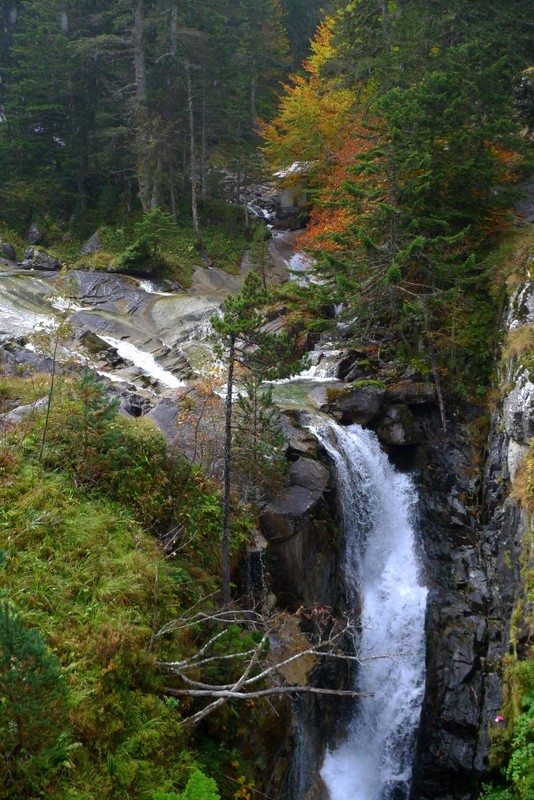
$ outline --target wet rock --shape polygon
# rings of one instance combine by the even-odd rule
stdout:
[[[427,689],[420,731],[421,743],[415,774],[414,797],[444,800],[472,797],[480,783],[491,778],[489,760],[491,727],[502,703],[501,673],[503,659],[508,651],[511,626],[514,618],[516,647],[528,647],[530,634],[516,611],[527,606],[520,564],[524,560],[523,539],[529,526],[525,515],[509,495],[511,479],[516,472],[534,431],[534,387],[527,372],[517,359],[511,358],[501,369],[500,381],[505,393],[502,404],[497,404],[492,416],[483,470],[481,518],[486,520],[485,525],[473,515],[474,488],[469,477],[474,463],[467,440],[463,441],[458,428],[449,431],[442,444],[426,455],[434,473],[424,478],[422,524],[427,533],[426,550],[431,569],[432,597],[429,609]],[[534,322],[534,284],[529,280],[513,293],[504,318],[505,332]],[[431,428],[427,428],[430,440],[434,438]]]
[[[286,440],[286,457],[291,461],[298,459],[302,456],[308,456],[312,458],[317,458],[318,449],[315,437],[307,430],[298,424],[298,412],[285,411],[280,417],[280,422],[283,434]]]
[[[152,419],[165,436],[166,440],[170,443],[174,442],[180,417],[180,410],[176,402],[168,398],[163,398],[156,406],[149,411],[147,415],[149,419]]]
[[[298,618],[294,616],[287,616],[282,625],[276,628],[269,639],[270,647],[267,662],[273,664],[281,663],[310,648],[310,642],[300,628],[300,623]],[[317,657],[309,654],[284,665],[277,670],[283,677],[285,682],[290,685],[298,686],[307,685],[309,675],[317,663]]]
[[[178,347],[172,348],[164,347],[158,350],[154,350],[152,354],[158,363],[177,377],[183,380],[187,380],[193,378],[195,374],[185,354]]]
[[[512,331],[523,325],[534,323],[534,281],[528,280],[520,284],[510,297],[506,314],[504,327],[506,332]]]
[[[534,385],[530,380],[526,370],[521,370],[516,376],[516,385],[505,398],[503,406],[504,423],[507,434],[518,443],[528,445],[534,433]]]
[[[57,258],[49,254],[44,250],[43,250],[33,246],[26,249],[24,253],[24,259],[19,266],[23,269],[30,269],[50,271],[57,271],[61,269],[61,261]]]
[[[329,480],[326,469],[305,464],[310,459],[299,459],[292,473],[293,484],[285,489],[265,507],[260,516],[261,530],[267,541],[266,564],[269,577],[268,583],[276,597],[279,607],[295,611],[302,606],[311,607],[318,602],[334,606],[338,591],[337,548],[333,547],[330,532],[328,504],[325,493]],[[297,485],[296,480],[305,485]]]
[[[296,485],[292,485],[288,488],[265,508],[261,516],[262,531],[269,543],[281,541],[290,539],[300,533],[304,525],[311,516],[321,498],[321,492]]]
[[[340,370],[337,377],[343,380],[348,383],[350,383],[364,378],[367,373],[365,369],[361,368],[356,361],[347,373],[342,376],[342,371]]]
[[[361,372],[363,371],[358,367],[358,361],[361,355],[358,351],[354,350],[341,351],[336,376],[339,379],[347,382],[351,382],[356,379],[349,377],[354,371]]]
[[[472,795],[472,787],[488,770],[488,750],[482,754],[479,733],[485,717],[486,684],[495,670],[488,661],[490,638],[488,617],[491,601],[485,558],[479,540],[479,523],[476,516],[479,482],[471,475],[475,453],[461,425],[451,423],[446,435],[440,430],[434,406],[428,406],[430,415],[423,418],[427,439],[417,450],[421,472],[419,516],[424,543],[428,585],[430,589],[427,616],[427,683],[419,733],[418,753],[414,770],[414,797],[438,800],[461,800]]]
[[[16,342],[11,342],[4,345],[0,350],[0,358],[2,361],[2,368],[3,372],[12,375],[17,374],[19,375],[28,372],[42,372],[50,374],[53,366],[53,360],[48,356],[42,355],[35,352]]]
[[[308,395],[308,399],[312,405],[321,411],[328,411],[330,403],[328,397],[328,390],[341,387],[339,381],[332,381],[334,382],[323,383],[311,390]]]
[[[425,435],[422,424],[412,413],[407,405],[401,404],[397,404],[388,407],[379,422],[376,429],[379,438],[381,442],[387,445],[398,446],[411,445],[424,441]]]
[[[96,355],[104,353],[108,353],[115,349],[94,332],[90,330],[85,330],[79,337],[80,342],[91,354]]]
[[[181,454],[191,462],[202,465],[211,476],[221,478],[223,466],[224,409],[222,400],[206,403],[206,399],[196,391],[182,389],[176,391],[173,397],[164,398],[148,412],[147,417],[153,420],[162,432],[172,449]]]
[[[289,477],[290,485],[300,486],[314,493],[323,494],[329,485],[331,480],[329,471],[322,463],[311,458],[304,458],[302,457],[292,464]]]
[[[522,444],[510,439],[508,446],[507,462],[510,479],[513,481],[516,476],[520,466],[524,458],[529,451],[530,448],[528,444]]]
[[[123,413],[136,418],[146,415],[151,410],[152,406],[151,402],[146,398],[135,392],[126,392],[121,397],[120,408]]]
[[[0,415],[0,422],[2,426],[9,425],[16,425],[21,423],[29,414],[45,407],[47,403],[47,398],[43,398],[33,403],[16,407],[10,411]]]

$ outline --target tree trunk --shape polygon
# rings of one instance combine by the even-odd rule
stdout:
[[[253,63],[252,70],[250,88],[250,99],[251,121],[251,126],[253,130],[256,125],[257,120],[256,99],[256,79],[255,66]]]
[[[198,241],[201,242],[201,238],[198,211],[197,170],[196,163],[195,129],[194,124],[194,111],[190,61],[186,60],[185,65],[189,122],[190,168],[191,198],[191,202],[193,225],[195,235]]]
[[[135,77],[135,135],[137,155],[137,175],[139,187],[139,194],[144,212],[151,211],[153,191],[149,151],[148,122],[148,114],[147,101],[148,95],[144,41],[144,0],[135,0],[133,11],[134,15],[133,36],[133,42]]]
[[[223,507],[222,516],[222,568],[223,590],[223,606],[228,606],[231,600],[230,583],[230,503],[232,460],[232,420],[233,382],[235,351],[235,336],[231,335],[230,339],[227,384],[227,391],[225,403],[225,422],[224,455]]]
[[[169,51],[172,57],[176,57],[177,53],[178,24],[178,7],[177,2],[174,2],[171,8],[170,36],[170,40]]]
[[[170,184],[170,200],[171,214],[173,222],[177,223],[178,219],[177,200],[175,180],[175,170],[173,165],[170,170],[170,176],[169,174]]]
[[[201,182],[201,196],[204,200],[207,196],[207,114],[206,91],[206,70],[204,64],[203,68],[202,81],[202,117],[201,150],[200,176]]]

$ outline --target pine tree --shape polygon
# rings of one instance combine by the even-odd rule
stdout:
[[[282,431],[278,411],[273,401],[272,388],[265,388],[257,376],[252,376],[244,379],[244,384],[236,403],[233,437],[233,461],[243,497],[247,502],[258,503],[266,496],[282,486],[285,478],[287,462],[284,457],[285,438]]]
[[[67,687],[62,677],[57,659],[49,652],[39,631],[27,628],[18,612],[5,602],[0,607],[0,775],[8,797],[17,798],[25,796],[28,790],[43,790],[51,777],[65,758],[66,752],[68,723],[67,710]]]
[[[233,405],[235,381],[235,368],[237,364],[258,384],[263,380],[270,380],[290,373],[294,367],[292,360],[293,350],[286,334],[272,334],[262,329],[266,321],[263,309],[270,300],[269,293],[264,289],[257,273],[251,271],[246,274],[242,290],[236,295],[227,297],[224,303],[222,316],[212,318],[211,322],[219,340],[219,352],[225,359],[227,370],[225,409],[224,466],[222,541],[223,604],[228,605],[231,599],[230,584],[230,529],[231,487],[233,464]]]

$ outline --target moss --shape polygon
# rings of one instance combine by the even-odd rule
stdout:
[[[23,250],[26,248],[27,244],[19,233],[10,228],[4,221],[0,221],[0,241],[10,244],[14,247],[17,256],[21,257]]]
[[[340,400],[351,397],[357,390],[364,389],[370,387],[374,387],[382,389],[386,389],[386,385],[383,381],[372,379],[366,379],[364,380],[360,380],[343,387],[328,387],[326,391],[326,398],[329,403],[333,404]]]
[[[106,270],[110,267],[114,267],[117,259],[117,256],[108,251],[99,251],[83,257],[76,260],[73,266],[76,268],[100,270]]]
[[[502,357],[504,361],[511,359],[515,359],[530,372],[534,372],[534,325],[530,324],[525,324],[514,329],[509,332],[503,350]]]
[[[356,389],[365,388],[371,386],[377,387],[382,389],[386,389],[386,385],[382,380],[368,379],[362,379],[351,384],[352,387]]]

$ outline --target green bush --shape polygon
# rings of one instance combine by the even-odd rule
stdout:
[[[156,791],[151,794],[151,800],[220,800],[220,796],[218,792],[215,780],[206,776],[201,770],[197,769],[191,775],[183,792],[178,794],[173,792],[172,793]]]
[[[51,411],[45,461],[48,467],[68,469],[76,485],[96,490],[111,497],[131,509],[144,524],[151,525],[165,521],[169,514],[169,466],[165,439],[154,423],[144,418],[134,419],[118,415],[119,401],[108,397],[105,388],[91,371],[87,370],[69,384],[58,387]]]
[[[511,781],[519,797],[523,800],[532,800],[534,796],[534,692],[522,698],[522,711],[515,723],[511,757],[505,771],[506,778]]]
[[[115,270],[122,273],[126,273],[138,275],[153,275],[157,273],[162,272],[166,265],[164,259],[160,256],[157,241],[155,237],[151,235],[144,235],[137,239],[120,255],[115,264]]]

